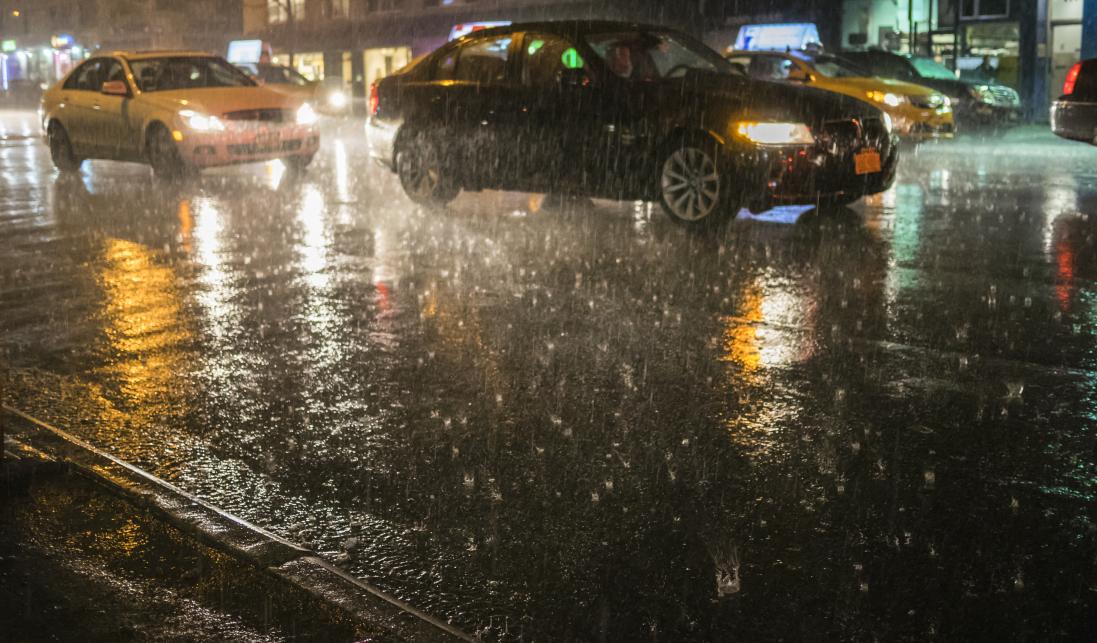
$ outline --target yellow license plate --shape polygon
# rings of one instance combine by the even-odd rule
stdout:
[[[855,165],[855,173],[858,175],[873,173],[877,173],[881,171],[881,158],[879,152],[873,148],[856,153],[854,157]]]

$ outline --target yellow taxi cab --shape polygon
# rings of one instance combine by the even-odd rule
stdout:
[[[90,57],[44,93],[40,109],[41,121],[54,164],[62,171],[76,170],[85,158],[94,158],[149,163],[158,176],[179,176],[202,168],[277,159],[296,171],[305,168],[319,149],[317,115],[310,104],[299,99],[259,85],[224,59],[207,53],[183,52],[117,52]]]
[[[857,98],[871,103],[889,115],[895,131],[900,137],[918,140],[932,138],[952,138],[954,134],[954,119],[950,101],[948,97],[930,88],[897,80],[877,78],[839,57],[829,54],[793,50],[789,51],[734,51],[726,55],[727,59],[753,78],[796,83]]]

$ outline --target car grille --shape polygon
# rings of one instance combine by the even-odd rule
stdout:
[[[229,152],[233,155],[240,156],[245,155],[264,154],[278,152],[295,152],[301,148],[302,140],[295,139],[267,145],[263,145],[255,143],[247,144],[235,144],[227,146]]]
[[[874,118],[848,119],[825,121],[815,132],[816,143],[832,153],[852,152],[865,146],[870,146],[880,148],[890,138],[881,119]]]
[[[275,122],[283,122],[284,118],[284,110],[273,108],[268,109],[260,109],[242,110],[225,113],[224,118],[231,121],[252,121]]]
[[[943,106],[944,102],[943,96],[936,94],[925,96],[913,96],[909,97],[910,103],[914,106],[923,109],[937,109]]]

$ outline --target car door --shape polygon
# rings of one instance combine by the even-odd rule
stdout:
[[[513,37],[509,32],[473,38],[440,60],[436,77],[445,89],[441,96],[444,101],[446,140],[451,147],[446,153],[463,184],[473,189],[510,187],[515,178],[514,162],[515,156],[514,146],[503,131],[517,109],[518,89],[512,64]]]
[[[102,69],[102,59],[94,58],[79,66],[67,79],[62,87],[58,117],[68,133],[69,139],[77,156],[94,156],[97,152],[96,138],[92,130],[94,120],[93,116],[92,103],[97,96],[100,85],[99,80]]]
[[[132,89],[126,77],[125,69],[121,61],[115,58],[106,58],[101,61],[99,76],[101,89],[89,96],[90,110],[87,118],[89,134],[96,144],[98,155],[104,158],[117,159],[132,158],[136,154],[137,141],[130,112],[132,101]],[[130,94],[125,96],[103,94],[101,90],[102,84],[109,81],[122,81],[126,86]]]
[[[537,190],[582,189],[591,168],[591,156],[601,152],[602,130],[598,113],[597,89],[592,73],[573,42],[559,35],[531,32],[523,35],[519,53],[520,104],[514,124],[515,167],[527,189]]]

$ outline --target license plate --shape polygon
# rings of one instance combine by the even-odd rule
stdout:
[[[873,148],[856,153],[854,157],[855,165],[855,173],[858,175],[881,172],[881,158],[879,152]]]
[[[277,144],[280,140],[280,132],[263,132],[256,135],[255,144],[262,147],[268,147]]]

